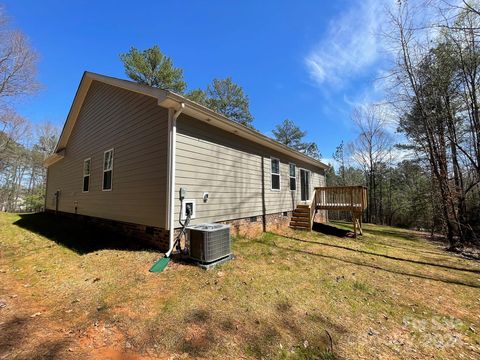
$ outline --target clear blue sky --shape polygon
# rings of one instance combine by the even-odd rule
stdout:
[[[4,4],[13,26],[24,32],[40,56],[38,76],[43,87],[39,94],[20,103],[17,111],[35,122],[46,120],[62,126],[84,70],[125,78],[118,55],[133,46],[143,49],[156,44],[182,69],[189,88],[205,87],[212,79],[230,76],[243,87],[250,99],[251,111],[255,118],[254,125],[269,136],[274,125],[286,118],[292,119],[308,132],[308,140],[317,142],[324,157],[327,161],[341,140],[350,141],[355,135],[350,116],[352,106],[377,99],[381,94],[374,81],[378,76],[385,61],[375,35],[378,30],[382,11],[377,1],[343,0],[333,1],[100,1],[6,0]]]

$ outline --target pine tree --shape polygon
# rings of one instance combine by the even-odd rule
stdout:
[[[187,98],[197,103],[202,105],[207,106],[207,95],[204,90],[197,88],[199,89],[196,89],[192,90],[185,95]]]
[[[214,79],[211,84],[207,87],[206,94],[206,106],[219,113],[224,115],[230,119],[243,125],[253,128],[252,122],[253,118],[249,110],[249,99],[244,93],[242,87],[232,81],[231,76],[224,79]]]
[[[303,142],[303,139],[306,135],[306,131],[302,131],[293,121],[289,119],[285,119],[281,124],[276,125],[275,129],[272,130],[275,139],[279,142],[296,150],[314,158],[319,159],[321,158],[318,148],[316,143],[312,142]]]
[[[175,68],[170,57],[165,56],[161,51],[159,47],[156,45],[151,48],[141,51],[133,47],[126,53],[121,54],[120,58],[124,65],[127,76],[138,83],[158,88],[169,90],[181,94],[185,91],[187,85],[183,79],[183,70],[180,68]]]

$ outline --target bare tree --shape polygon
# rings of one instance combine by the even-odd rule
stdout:
[[[18,143],[27,136],[30,130],[30,125],[28,121],[24,118],[16,113],[12,110],[7,110],[3,112],[0,112],[0,170],[1,172],[9,156],[12,149],[11,145],[14,143]]]
[[[455,246],[454,235],[455,235],[451,205],[451,195],[448,184],[448,168],[446,160],[445,128],[432,107],[430,89],[426,84],[430,80],[426,70],[430,60],[426,60],[430,49],[424,38],[418,34],[417,28],[414,24],[414,18],[408,3],[399,1],[396,11],[390,13],[392,27],[391,40],[397,51],[397,62],[392,74],[395,79],[394,96],[398,105],[399,99],[405,107],[404,112],[409,115],[402,117],[403,121],[400,126],[414,144],[416,150],[425,154],[429,160],[430,166],[439,186],[447,230],[447,234],[451,249]]]
[[[37,151],[31,148],[29,141],[31,133],[31,124],[16,112],[13,105],[18,98],[35,92],[39,87],[36,78],[36,71],[37,55],[31,47],[23,33],[10,27],[9,20],[3,8],[0,7],[0,210],[16,210],[20,199],[22,203],[26,188],[33,189],[37,186],[37,172],[40,172],[39,182],[44,181],[43,170],[39,161],[43,161],[44,157],[35,155]]]
[[[479,217],[471,215],[479,211],[468,209],[468,197],[472,198],[471,192],[475,189],[478,194],[480,154],[480,121],[478,96],[480,75],[480,49],[479,42],[480,18],[472,6],[454,6],[434,7],[436,18],[432,22],[419,21],[415,14],[422,13],[422,9],[417,8],[413,11],[409,1],[398,2],[396,11],[390,12],[392,30],[389,35],[389,43],[396,54],[396,65],[391,72],[392,86],[391,95],[400,115],[399,129],[410,139],[410,146],[420,157],[428,161],[429,170],[434,178],[432,182],[438,189],[438,199],[431,199],[440,203],[450,249],[476,238],[475,231],[472,226]],[[422,3],[421,6],[427,7],[430,3]],[[478,197],[474,194],[473,199]]]
[[[32,136],[33,138],[33,145],[25,139],[31,138],[30,131],[25,131],[19,141],[10,139],[7,149],[2,157],[3,166],[0,170],[0,208],[9,211],[27,210],[36,211],[43,207],[44,200],[46,177],[46,170],[43,164],[46,158],[53,152],[57,142],[59,132],[58,128],[47,121],[36,126]],[[24,119],[27,129],[29,129],[29,123]]]
[[[379,208],[381,201],[377,196],[377,179],[379,166],[387,160],[392,144],[392,138],[386,131],[387,121],[387,117],[381,106],[377,105],[372,105],[354,109],[352,119],[358,132],[358,136],[349,146],[352,159],[358,163],[364,170],[369,188],[369,199],[366,217],[368,222],[376,222],[381,215]]]
[[[474,4],[472,2],[464,0],[462,0],[462,3],[465,9],[470,12],[477,15],[478,16],[480,16],[480,8],[478,3]]]
[[[4,107],[6,102],[19,96],[33,93],[39,88],[36,78],[36,72],[37,54],[30,46],[24,34],[19,31],[10,29],[8,19],[5,13],[4,9],[0,8],[0,98]]]

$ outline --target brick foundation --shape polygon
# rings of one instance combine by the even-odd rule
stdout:
[[[260,236],[264,230],[274,232],[289,226],[291,215],[292,217],[292,211],[263,215],[226,221],[222,221],[219,223],[231,225],[231,236],[242,236],[250,238]]]
[[[169,243],[169,231],[162,228],[137,224],[88,216],[86,215],[76,214],[64,212],[58,212],[57,215],[66,217],[91,224],[100,228],[120,235],[139,240],[162,251],[167,251]],[[46,212],[55,213],[55,211],[46,209]]]
[[[169,231],[162,228],[118,221],[77,214],[62,212],[58,212],[59,215],[85,222],[109,231],[132,238],[140,240],[151,246],[155,247],[162,251],[167,251],[169,243]],[[252,238],[259,236],[265,231],[270,232],[277,232],[288,227],[292,215],[292,211],[250,217],[225,221],[220,221],[219,223],[231,225],[231,235]],[[315,221],[322,222],[326,221],[326,211],[316,213]],[[175,229],[175,235],[179,233],[179,229]],[[55,213],[52,209],[46,212]]]

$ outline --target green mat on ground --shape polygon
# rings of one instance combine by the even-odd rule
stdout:
[[[165,257],[160,259],[150,268],[149,272],[162,272],[166,267],[170,261],[170,259],[169,257]]]

